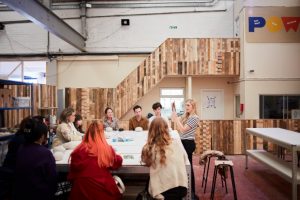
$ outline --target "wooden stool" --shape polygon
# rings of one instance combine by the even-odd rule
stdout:
[[[215,164],[213,180],[212,184],[211,195],[211,200],[215,199],[214,198],[214,194],[216,182],[218,171],[218,170],[222,170],[221,173],[221,181],[223,176],[225,184],[226,189],[226,193],[228,193],[227,189],[226,176],[226,171],[229,167],[230,171],[231,179],[233,191],[234,193],[234,199],[237,200],[237,197],[235,184],[233,168],[233,162],[228,160],[215,160]]]
[[[204,168],[203,172],[201,188],[202,187],[204,186],[204,194],[206,191],[206,189],[208,177],[208,173],[209,171],[211,158],[214,157],[219,159],[223,157],[224,158],[225,158],[224,153],[219,151],[211,150],[206,150],[202,155],[200,159],[200,164],[204,164]],[[223,183],[222,181],[222,185],[223,187]],[[206,161],[206,162],[204,161],[205,159]]]

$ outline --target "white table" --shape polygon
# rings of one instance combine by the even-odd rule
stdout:
[[[115,150],[117,154],[121,155],[123,159],[123,163],[121,167],[117,170],[112,171],[112,173],[117,174],[149,174],[149,167],[144,166],[141,162],[141,155],[142,149],[147,139],[148,135],[147,131],[138,132],[132,131],[114,131],[112,132],[105,132],[106,137],[108,142]],[[64,172],[68,172],[69,167],[68,160],[72,150],[66,150],[64,153],[63,159],[59,161],[56,161],[57,171]],[[189,185],[187,197],[184,199],[191,200],[191,166],[187,158],[186,168],[188,176],[188,185]],[[177,131],[171,131],[171,138],[181,140]],[[74,143],[80,144],[79,141]]]
[[[295,200],[297,199],[297,184],[300,184],[300,170],[297,166],[298,160],[297,151],[300,151],[300,133],[279,128],[247,128],[246,131],[245,141],[246,163],[246,170],[248,167],[248,156],[250,156],[261,162],[265,164],[275,171],[275,172],[288,181],[292,183],[292,199]],[[259,137],[263,139],[273,143],[291,150],[292,152],[292,163],[289,163],[279,158],[264,150],[246,150],[247,140],[247,134]]]

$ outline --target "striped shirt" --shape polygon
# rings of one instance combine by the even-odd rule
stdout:
[[[199,116],[195,115],[192,115],[191,117],[190,115],[186,122],[186,123],[190,128],[191,126],[191,129],[185,132],[180,134],[181,139],[184,140],[194,140],[195,138],[195,133],[198,126],[198,124],[200,120]],[[183,125],[185,125],[184,123]]]

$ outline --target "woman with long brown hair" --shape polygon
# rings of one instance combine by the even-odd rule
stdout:
[[[104,133],[103,124],[95,121],[88,128],[82,142],[80,143],[72,153],[70,157],[70,169],[68,177],[72,184],[72,188],[70,196],[70,200],[83,200],[81,199],[90,200],[100,199],[111,200],[118,200],[122,198],[122,196],[110,172],[111,169],[116,169],[122,166],[122,157],[116,154],[114,150],[107,142]]]
[[[181,200],[187,193],[188,182],[187,173],[185,165],[185,161],[188,159],[185,151],[179,141],[171,138],[168,130],[168,125],[163,118],[159,117],[153,120],[150,126],[148,134],[148,138],[146,143],[143,148],[141,158],[142,162],[147,166],[150,167],[150,178],[148,190],[152,197],[156,199],[175,200]]]

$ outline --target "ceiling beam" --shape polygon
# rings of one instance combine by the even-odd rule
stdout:
[[[73,46],[81,51],[85,51],[85,42],[86,38],[85,38],[79,33],[75,30],[72,27],[62,20],[55,14],[37,0],[2,0],[0,1],[8,6],[12,9],[18,12],[29,19],[34,23],[44,28],[55,35]]]

